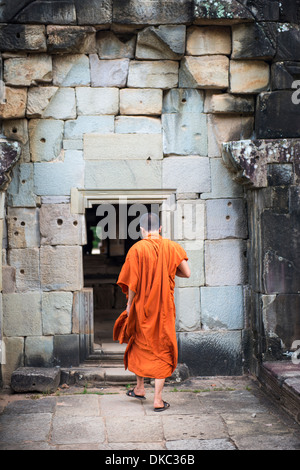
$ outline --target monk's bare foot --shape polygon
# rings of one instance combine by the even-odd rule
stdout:
[[[134,393],[139,396],[145,396],[145,390],[146,389],[142,388],[135,387],[134,389]]]

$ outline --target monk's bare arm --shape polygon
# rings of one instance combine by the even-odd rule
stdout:
[[[191,274],[191,271],[188,264],[186,260],[183,260],[179,266],[178,267],[176,272],[176,276],[184,278],[189,278]]]
[[[133,291],[129,288],[128,291],[128,299],[127,306],[126,311],[127,309],[127,315],[128,315],[130,310],[133,299],[135,295],[135,292]]]

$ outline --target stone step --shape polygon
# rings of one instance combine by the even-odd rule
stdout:
[[[83,364],[78,367],[67,369],[61,369],[61,384],[86,386],[87,385],[91,385],[96,386],[124,384],[125,385],[136,383],[136,375],[128,371],[125,371],[124,366],[109,367],[97,366]]]

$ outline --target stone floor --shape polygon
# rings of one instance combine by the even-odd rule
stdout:
[[[100,450],[112,451],[121,450],[176,451],[188,451],[192,454],[198,450],[300,450],[300,427],[295,421],[272,401],[268,397],[263,391],[256,380],[248,377],[227,378],[219,377],[210,378],[193,378],[178,386],[173,384],[166,385],[163,398],[171,404],[170,408],[162,413],[154,413],[153,408],[154,389],[150,383],[146,385],[146,401],[140,401],[126,396],[126,386],[122,385],[112,387],[90,388],[77,387],[61,388],[53,395],[29,394],[11,394],[4,391],[0,394],[0,450]]]

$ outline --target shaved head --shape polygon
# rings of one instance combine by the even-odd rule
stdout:
[[[160,225],[160,223],[158,215],[154,213],[146,213],[141,216],[140,221],[140,227],[144,229],[144,230],[148,232],[159,231]]]

